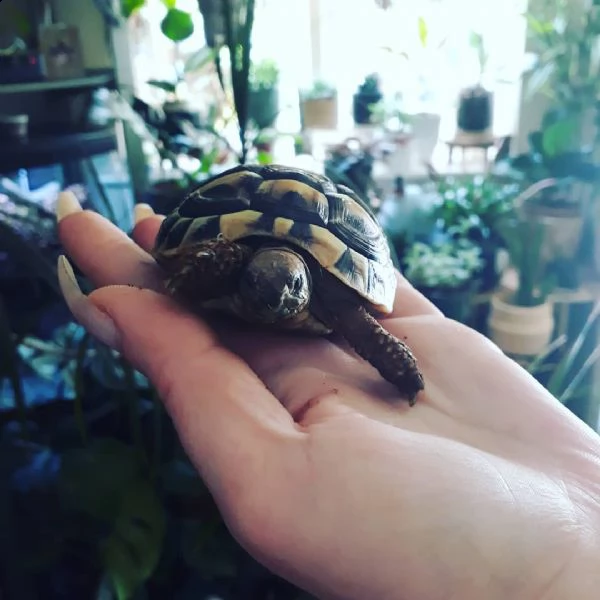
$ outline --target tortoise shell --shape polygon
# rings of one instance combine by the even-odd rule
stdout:
[[[395,274],[387,239],[375,216],[366,204],[348,187],[335,183],[327,177],[300,169],[271,164],[267,165],[244,165],[232,168],[206,181],[186,197],[182,202],[163,222],[156,239],[155,251],[163,251],[221,236],[232,241],[258,236],[276,239],[295,246],[309,253],[320,266],[355,291],[377,311],[387,315],[392,309],[396,286]]]

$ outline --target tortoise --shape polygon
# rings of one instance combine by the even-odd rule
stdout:
[[[425,384],[416,361],[408,346],[385,330],[376,319],[392,312],[397,282],[387,238],[369,206],[351,189],[317,173],[276,164],[236,166],[208,179],[184,197],[181,203],[163,220],[151,254],[163,270],[167,293],[197,311],[215,310],[262,327],[306,332],[315,335],[338,334],[365,360],[378,370],[383,378],[395,385],[412,407]]]

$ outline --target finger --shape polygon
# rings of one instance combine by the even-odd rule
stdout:
[[[151,207],[146,204],[138,204],[135,208],[135,224],[132,233],[132,237],[139,246],[147,252],[151,252],[160,226],[165,217],[162,215],[155,214]]]
[[[232,488],[241,487],[245,478],[252,478],[270,457],[282,457],[284,444],[296,440],[303,435],[289,414],[242,359],[222,347],[214,334],[206,324],[181,310],[168,298],[153,291],[119,286],[100,288],[86,298],[79,290],[65,258],[59,260],[59,277],[65,298],[77,320],[93,334],[122,352],[133,365],[147,376],[156,387],[177,429],[185,449],[207,483],[216,493],[231,496]]]
[[[60,193],[57,207],[58,235],[65,250],[82,272],[97,286],[126,284],[158,290],[161,289],[159,270],[151,256],[116,226],[96,212],[83,211],[72,192]]]
[[[410,284],[406,278],[396,271],[397,287],[392,314],[385,318],[394,318],[403,316],[434,315],[442,316],[442,312]],[[139,212],[138,218],[132,234],[133,239],[145,250],[150,251],[164,217],[152,213],[151,208],[149,212],[144,206]]]

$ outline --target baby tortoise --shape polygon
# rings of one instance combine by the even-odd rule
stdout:
[[[163,222],[156,239],[153,256],[166,273],[166,287],[169,293],[192,307],[224,311],[248,322],[276,328],[301,330],[323,335],[335,332],[341,335],[358,354],[376,368],[384,378],[395,385],[412,406],[425,384],[414,357],[406,344],[386,331],[375,318],[392,312],[397,282],[386,236],[369,207],[349,188],[335,183],[327,177],[300,169],[271,164],[237,166],[209,179],[187,196]]]

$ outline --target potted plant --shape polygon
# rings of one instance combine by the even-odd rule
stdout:
[[[579,283],[579,252],[588,193],[600,177],[600,167],[594,163],[589,152],[579,144],[580,116],[566,114],[562,111],[553,110],[546,113],[540,130],[532,132],[529,136],[529,151],[507,159],[502,166],[508,168],[509,172],[526,184],[542,180],[550,182],[538,194],[528,197],[523,209],[532,217],[537,219],[547,230],[541,257],[547,265],[555,271],[561,287],[575,288]]]
[[[381,90],[381,83],[379,75],[375,73],[371,73],[365,77],[364,81],[359,86],[356,92],[353,96],[353,117],[355,124],[368,124],[372,123],[372,116],[373,112],[380,104],[383,100],[384,96]]]
[[[436,174],[430,173],[435,183],[438,197],[433,210],[433,217],[442,232],[454,238],[466,238],[481,248],[482,266],[477,276],[480,281],[480,291],[485,292],[496,288],[501,274],[498,265],[500,252],[505,246],[501,231],[501,225],[512,214],[515,195],[519,185],[500,181],[491,175],[458,177],[453,176],[441,177]]]
[[[338,101],[336,88],[328,82],[323,80],[316,80],[310,89],[301,91],[300,94],[300,108],[302,129],[336,129],[338,120]]]
[[[493,93],[483,86],[483,79],[486,72],[489,57],[485,45],[483,37],[480,33],[472,32],[470,38],[470,45],[477,53],[479,68],[478,82],[474,85],[463,89],[460,94],[457,115],[457,125],[459,133],[475,134],[488,136],[492,134],[493,112]]]
[[[431,243],[415,242],[408,250],[403,259],[404,269],[404,276],[448,317],[465,323],[469,316],[473,296],[476,291],[476,283],[474,283],[474,274],[481,268],[481,253],[479,248],[467,240],[462,239]]]
[[[543,181],[530,187],[515,200],[516,209],[513,217],[501,225],[501,232],[508,252],[509,262],[513,269],[512,274],[516,275],[516,285],[502,285],[492,297],[488,325],[491,339],[506,353],[517,356],[533,356],[542,351],[550,342],[554,328],[553,304],[548,297],[555,285],[554,277],[547,270],[542,259],[542,252],[546,230],[542,224],[522,209],[526,196],[538,193],[549,182]]]
[[[250,120],[254,121],[255,126],[260,130],[272,127],[274,124],[279,112],[279,92],[278,88],[280,71],[276,62],[271,59],[263,59],[263,60],[251,63],[249,77],[248,115]]]

